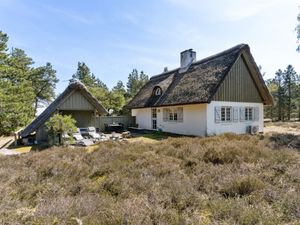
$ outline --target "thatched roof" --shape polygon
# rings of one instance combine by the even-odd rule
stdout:
[[[73,92],[78,91],[91,103],[100,114],[107,114],[107,111],[102,105],[87,89],[84,84],[77,80],[73,80],[64,91],[64,92],[57,97],[49,106],[20,133],[22,137],[25,137],[35,131],[48,120],[51,116],[59,107],[62,102],[73,93]]]
[[[209,103],[216,92],[218,88],[229,72],[231,68],[241,54],[247,55],[249,60],[249,67],[252,67],[259,84],[261,94],[264,98],[265,104],[272,104],[272,98],[266,86],[250,52],[249,46],[245,44],[241,44],[225,51],[193,63],[186,72],[180,73],[179,68],[154,76],[145,84],[134,98],[127,105],[128,108],[139,108],[186,104],[205,103]],[[163,93],[161,96],[156,96],[152,94],[153,90],[157,86],[162,87]]]

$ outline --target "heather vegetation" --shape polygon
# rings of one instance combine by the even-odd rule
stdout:
[[[6,224],[197,224],[299,224],[300,216],[300,166],[299,145],[288,145],[290,139],[300,141],[294,136],[286,140],[284,135],[264,136],[255,136],[226,134],[221,136],[203,138],[173,137],[151,143],[135,142],[109,142],[87,149],[55,148],[19,156],[0,157],[0,193],[0,224]]]

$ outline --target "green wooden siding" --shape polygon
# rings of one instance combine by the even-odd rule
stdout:
[[[38,142],[39,145],[42,142],[47,142],[48,140],[48,131],[45,125],[43,125],[37,129],[36,134],[36,139]]]
[[[59,107],[60,110],[94,110],[94,106],[78,91],[76,91],[70,95]]]
[[[120,123],[122,123],[127,130],[128,127],[135,126],[136,124],[136,117],[128,116],[99,116],[101,117],[96,117],[95,123],[95,127],[99,128],[101,132],[105,130],[105,124]]]
[[[95,121],[94,123],[95,118],[93,114],[93,111],[74,111],[65,110],[61,111],[63,115],[71,115],[76,121],[76,126],[81,128],[82,127],[87,127],[94,126]]]
[[[215,95],[212,100],[217,101],[221,101],[244,102],[262,102],[262,100],[256,86],[246,65],[244,60],[241,55],[233,66],[231,70],[218,89]]]

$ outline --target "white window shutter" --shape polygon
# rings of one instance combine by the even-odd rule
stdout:
[[[245,121],[245,107],[240,107],[240,121]]]
[[[178,122],[182,122],[183,120],[183,108],[182,107],[178,107],[177,109],[178,115]]]
[[[238,122],[239,116],[238,118],[239,108],[237,107],[233,107],[233,122]]]
[[[254,121],[259,121],[259,107],[254,107]]]
[[[215,123],[220,123],[221,121],[221,107],[215,107]]]
[[[163,120],[165,123],[168,119],[168,111],[165,107],[163,110]]]

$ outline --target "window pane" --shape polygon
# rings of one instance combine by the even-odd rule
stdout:
[[[169,114],[169,120],[171,120],[172,122],[173,118],[173,113],[171,111]]]
[[[174,121],[177,121],[178,115],[177,117],[177,113],[174,113]]]
[[[249,120],[252,120],[252,108],[249,108],[249,110],[248,114]]]
[[[222,107],[221,110],[221,121],[225,121],[225,107]]]
[[[157,110],[156,109],[152,109],[152,118],[157,118]]]
[[[245,110],[245,119],[246,121],[250,121],[253,120],[253,108],[251,107],[246,107]]]
[[[232,108],[228,107],[226,109],[226,121],[230,121],[231,119],[231,113],[230,115],[231,111],[230,109]]]

